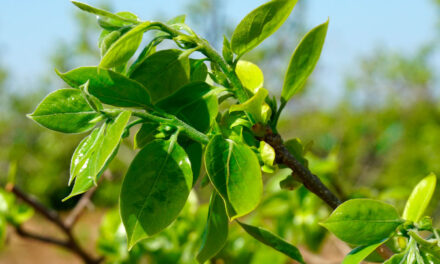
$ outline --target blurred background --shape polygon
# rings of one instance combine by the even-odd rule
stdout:
[[[336,1],[300,0],[290,18],[277,33],[244,58],[258,64],[264,72],[266,88],[279,97],[285,70],[291,54],[301,38],[307,31],[330,18],[330,25],[321,59],[312,77],[299,95],[291,101],[282,117],[280,131],[285,139],[298,137],[308,148],[307,156],[311,170],[317,174],[342,198],[365,197],[377,198],[395,204],[400,211],[413,186],[431,171],[440,176],[440,0]],[[100,58],[97,43],[100,30],[94,16],[80,12],[67,0],[29,1],[0,0],[0,183],[4,184],[8,178],[15,177],[16,184],[48,206],[67,213],[77,201],[60,202],[69,192],[67,185],[70,157],[83,135],[63,135],[40,127],[25,117],[47,93],[66,85],[55,75],[54,68],[63,72],[81,66],[98,64]],[[162,234],[150,239],[128,254],[119,229],[119,220],[116,210],[120,182],[134,153],[131,140],[127,140],[110,166],[111,177],[101,184],[93,199],[93,207],[84,215],[75,232],[94,254],[105,255],[110,263],[193,263],[193,252],[197,251],[207,212],[202,190],[190,200],[179,220]],[[328,215],[328,208],[302,188],[292,192],[280,191],[279,182],[290,172],[281,170],[274,176],[266,176],[265,198],[256,213],[249,217],[249,221],[266,227],[300,247],[309,263],[338,263],[349,248],[327,234],[317,223]],[[89,4],[114,11],[131,11],[146,20],[166,20],[181,14],[187,14],[187,24],[219,48],[225,35],[229,37],[240,19],[265,1],[261,0],[217,0],[153,1],[89,0]],[[0,254],[0,263],[80,263],[73,255],[58,248],[20,238],[9,229],[6,243]],[[234,225],[228,243],[214,263],[289,263],[282,255],[255,242]],[[35,215],[27,225],[32,229],[49,233],[57,231]],[[439,192],[428,210],[437,224],[440,216]]]

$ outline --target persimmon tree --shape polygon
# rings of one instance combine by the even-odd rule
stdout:
[[[302,88],[318,62],[324,43],[329,22],[316,26],[305,35],[294,51],[286,71],[280,100],[270,95],[264,84],[263,73],[256,64],[241,59],[243,55],[255,48],[282,25],[296,4],[297,0],[272,0],[252,11],[238,24],[230,39],[224,38],[222,53],[218,52],[204,39],[195,33],[185,22],[185,16],[179,16],[165,23],[154,21],[143,21],[130,12],[111,13],[73,0],[77,7],[98,17],[98,24],[103,28],[98,42],[102,57],[98,66],[80,67],[58,75],[70,87],[57,90],[47,96],[28,117],[46,128],[64,133],[89,133],[79,144],[72,156],[69,183],[73,189],[65,200],[97,188],[105,170],[117,153],[122,140],[134,132],[134,145],[139,149],[125,176],[120,193],[120,215],[126,232],[128,250],[132,250],[138,243],[162,231],[175,221],[184,207],[192,189],[198,181],[213,187],[203,236],[199,238],[201,247],[194,258],[203,263],[214,257],[227,242],[230,222],[236,222],[253,238],[300,263],[305,263],[300,251],[294,246],[266,229],[245,223],[242,217],[257,209],[264,189],[262,172],[270,174],[281,168],[290,168],[292,173],[279,184],[288,192],[301,184],[329,205],[335,211],[321,224],[342,240],[356,247],[345,259],[343,263],[359,263],[376,249],[387,263],[437,263],[440,259],[440,238],[429,217],[422,217],[434,191],[436,177],[432,174],[420,182],[413,192],[401,217],[392,205],[369,199],[352,199],[343,203],[310,170],[300,140],[284,140],[277,131],[278,120],[288,101]],[[67,241],[48,241],[74,250],[86,263],[98,263],[104,260],[91,258],[77,244],[70,230],[71,225],[50,214],[36,202],[26,196],[13,186],[8,189],[59,226],[69,236]],[[11,210],[4,210],[2,223],[8,220],[18,227],[26,217]],[[163,41],[171,41],[176,47],[167,49],[156,49]],[[153,37],[142,45],[145,32],[154,32]],[[391,250],[383,244],[393,240],[399,245]],[[6,205],[15,209],[12,197]],[[419,234],[421,230],[429,232],[428,236]]]

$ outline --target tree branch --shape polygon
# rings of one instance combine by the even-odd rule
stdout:
[[[83,249],[76,240],[73,234],[72,229],[72,225],[73,225],[80,213],[84,209],[84,205],[77,205],[78,211],[72,218],[72,224],[71,226],[67,225],[62,221],[57,212],[52,210],[48,208],[42,204],[35,198],[30,196],[22,191],[14,185],[6,185],[6,190],[11,192],[24,202],[30,206],[36,211],[46,218],[49,221],[53,223],[60,228],[67,237],[64,241],[53,238],[30,233],[24,230],[20,227],[16,227],[17,233],[22,236],[28,238],[52,244],[63,247],[80,257],[86,264],[98,264],[102,262],[104,258],[96,258],[92,256]],[[92,191],[90,195],[89,200],[93,193]]]
[[[64,222],[64,225],[69,228],[72,228],[73,226],[77,221],[83,213],[85,209],[88,205],[90,202],[92,197],[97,189],[97,186],[94,186],[83,195],[82,196],[74,208],[66,218]]]

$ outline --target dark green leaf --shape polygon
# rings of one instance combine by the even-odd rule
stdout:
[[[130,166],[124,180],[121,191],[120,201],[121,215],[128,237],[128,244],[129,248],[133,247],[138,241],[153,235],[161,231],[174,221],[184,206],[192,186],[192,172],[188,157],[183,149],[173,141],[167,141],[157,140],[150,143],[141,150],[136,156]]]
[[[284,101],[287,101],[302,88],[310,74],[312,73],[319,59],[326,36],[328,25],[328,21],[309,31],[301,41],[293,54],[287,71],[285,77],[282,93],[281,95]]]
[[[197,255],[197,259],[199,263],[203,263],[213,257],[222,249],[226,242],[228,235],[228,223],[229,223],[225,208],[224,202],[218,194],[214,191],[211,197],[210,206],[208,216],[207,224],[204,229],[202,245]]]
[[[158,102],[157,106],[166,111],[177,116],[184,121],[193,126],[199,131],[204,132],[208,131],[211,125],[214,121],[218,112],[218,107],[217,98],[212,91],[211,86],[204,82],[193,82],[186,85],[170,96]]]
[[[189,158],[190,161],[193,174],[193,186],[195,185],[200,175],[200,173],[202,162],[202,156],[203,152],[202,150],[202,146],[199,142],[190,141],[182,145]]]
[[[308,160],[304,157],[305,153],[304,148],[300,139],[299,138],[295,138],[289,140],[284,143],[285,146],[289,151],[304,167],[308,168]]]
[[[205,81],[208,75],[208,70],[206,65],[204,62],[204,60],[200,60],[190,59],[190,80],[191,82],[200,81]]]
[[[143,22],[132,29],[126,33],[115,42],[113,43],[105,54],[100,63],[99,67],[106,68],[111,68],[117,66],[123,65],[134,55],[142,40],[144,32],[150,27],[151,22]]]
[[[75,178],[75,183],[71,192],[68,197],[65,198],[64,201],[76,195],[83,193],[96,184],[98,178],[103,172],[115,155],[116,155],[122,135],[131,115],[130,111],[123,111],[116,118],[103,125],[98,131],[96,130],[89,135],[89,139],[84,139],[80,144],[74,154],[72,160],[70,182]]]
[[[67,133],[79,133],[88,131],[96,125],[91,121],[99,116],[89,105],[83,96],[80,90],[76,89],[61,89],[51,93],[39,104],[34,112],[28,116],[41,125],[47,128],[57,131]]]
[[[436,185],[436,175],[432,173],[419,182],[413,190],[406,204],[405,209],[403,215],[403,219],[411,221],[416,222],[422,217],[425,210],[429,204],[435,189]]]
[[[123,107],[147,107],[150,103],[150,97],[146,89],[141,84],[113,71],[104,69],[100,69],[96,67],[81,67],[65,73],[61,73],[57,72],[60,77],[68,84],[73,87],[77,87],[89,81],[88,92],[99,99],[102,102],[106,104]]]
[[[380,241],[389,237],[403,221],[399,216],[395,208],[388,204],[378,201],[370,199],[353,199],[345,202],[336,208],[327,220],[322,225],[333,233],[342,240],[348,243],[356,245],[369,245]]]
[[[381,242],[370,245],[365,246],[361,246],[354,249],[345,257],[342,263],[343,264],[358,264],[360,263],[372,253],[381,245],[386,242],[385,241],[381,241]]]
[[[170,49],[168,50],[162,50],[157,52],[146,58],[146,60],[135,69],[131,75],[130,78],[138,81],[146,87],[150,94],[153,102],[155,102],[170,95],[184,85],[188,83],[190,70],[188,57],[180,57],[182,51]]]
[[[262,196],[262,177],[259,162],[255,153],[246,145],[242,143],[237,143],[228,139],[224,139],[222,136],[218,135],[211,139],[206,148],[205,155],[205,166],[210,180],[218,192],[227,204],[227,210],[229,218],[233,219],[244,215],[250,212],[256,208]]]
[[[231,44],[233,52],[239,56],[251,50],[276,31],[284,22],[288,17],[298,0],[273,0],[257,8],[250,13],[239,23],[232,36]]]
[[[142,148],[150,142],[154,140],[154,136],[158,127],[158,123],[147,122],[149,123],[143,123],[141,127],[134,137],[134,147],[137,148]]]
[[[237,221],[244,230],[250,235],[262,243],[286,255],[292,259],[297,261],[301,263],[305,263],[301,254],[297,248],[276,235],[264,229],[257,227],[245,224],[241,222]]]

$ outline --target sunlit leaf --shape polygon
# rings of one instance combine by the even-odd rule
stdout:
[[[403,219],[411,221],[416,222],[422,217],[431,199],[435,189],[436,185],[436,175],[432,173],[419,182],[413,190],[406,204],[403,214]]]

